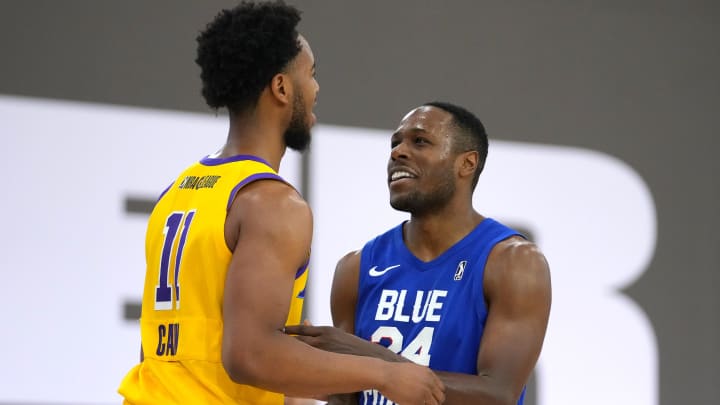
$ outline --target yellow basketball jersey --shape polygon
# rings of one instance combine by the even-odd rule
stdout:
[[[252,156],[240,155],[225,159],[205,158],[186,169],[161,196],[149,219],[146,237],[146,276],[142,301],[141,336],[144,360],[127,374],[119,388],[119,393],[124,396],[126,404],[138,405],[177,404],[283,404],[283,395],[235,383],[229,378],[221,362],[222,332],[223,327],[222,308],[225,279],[232,254],[225,242],[224,227],[228,209],[238,191],[248,183],[262,179],[284,180],[262,159]],[[297,271],[287,323],[296,324],[300,322],[307,276],[307,263]]]

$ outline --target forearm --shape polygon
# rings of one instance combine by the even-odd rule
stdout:
[[[479,404],[484,405],[516,405],[520,393],[514,394],[510,388],[492,379],[492,377],[450,372],[434,371],[445,385],[446,398],[444,404],[449,405]],[[409,362],[409,360],[381,345],[363,340],[363,343],[344,347],[348,348],[346,353],[375,358],[393,362]],[[357,402],[347,402],[349,398],[357,401],[357,396],[338,395],[335,402],[328,402],[329,405],[343,405]]]
[[[354,352],[347,354],[353,354],[363,356],[372,357],[386,361],[393,362],[409,362],[410,360],[388,349],[384,346],[364,340],[365,344],[356,346]]]
[[[383,365],[382,360],[368,357],[353,356],[328,352],[317,349],[296,340],[278,331],[267,336],[256,337],[246,343],[242,351],[228,354],[224,360],[230,376],[237,382],[251,385],[292,396],[307,397],[325,394],[358,392],[367,389],[380,389],[384,381],[382,369]]]
[[[434,371],[441,380],[445,386],[446,397],[444,405],[459,405],[470,404],[493,405],[516,404],[520,394],[514,395],[510,388],[492,379],[493,377],[441,371]],[[353,354],[378,358],[386,361],[401,362],[411,361],[391,351],[383,346],[366,341],[367,344],[358,345],[353,347]],[[339,405],[356,402],[337,402]],[[347,400],[347,396],[342,396],[342,400]],[[335,402],[330,402],[331,405],[335,405]],[[357,399],[354,395],[353,399]]]
[[[461,405],[470,404],[493,405],[515,405],[519,398],[520,392],[514,393],[512,389],[506,385],[494,380],[489,376],[485,376],[439,371],[435,371],[436,374],[441,380],[445,386],[445,393],[446,397],[444,405]]]
[[[308,327],[296,326],[290,326],[285,329],[291,333],[300,333],[296,337],[300,340],[314,347],[330,352],[348,354],[375,358],[390,362],[409,362],[409,360],[379,344],[374,343],[347,332],[344,332],[337,328],[327,327],[314,327],[312,331],[322,331],[315,335],[311,333],[308,336]]]

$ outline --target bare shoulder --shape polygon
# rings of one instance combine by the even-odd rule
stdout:
[[[505,264],[509,265],[516,264],[535,267],[548,268],[547,262],[544,255],[536,244],[519,236],[513,236],[498,243],[493,249],[490,254],[489,261],[498,262],[498,264]]]
[[[355,310],[357,302],[359,278],[360,257],[361,257],[360,251],[353,251],[342,257],[338,262],[335,271],[331,291],[331,312],[334,325],[343,329],[349,333],[353,333],[354,329],[354,322]]]
[[[485,277],[486,293],[505,291],[512,289],[528,288],[533,289],[550,290],[550,271],[548,263],[544,255],[535,243],[518,236],[514,236],[498,243],[491,252],[487,263]]]
[[[361,254],[361,250],[356,250],[348,253],[341,258],[339,260],[336,266],[336,273],[340,272],[343,273],[356,273],[359,271]]]
[[[276,180],[258,180],[247,185],[239,191],[230,207],[226,222],[225,232],[227,245],[233,251],[240,237],[242,230],[252,231],[256,230],[267,231],[288,232],[287,235],[297,235],[305,230],[312,234],[312,212],[308,204],[293,187],[286,183]]]
[[[278,213],[290,211],[295,214],[302,213],[311,214],[310,207],[294,188],[288,184],[277,180],[259,180],[249,184],[241,189],[236,197],[233,207],[239,205],[243,211],[252,210],[260,210],[269,211],[280,210],[276,212]]]
[[[347,254],[340,259],[336,266],[332,284],[331,297],[331,302],[353,302],[357,294],[357,290],[359,279],[360,257],[360,251],[354,251]]]

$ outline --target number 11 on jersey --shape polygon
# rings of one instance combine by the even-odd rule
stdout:
[[[173,212],[167,218],[163,232],[165,237],[162,250],[161,257],[158,283],[156,287],[155,303],[154,310],[169,310],[173,309],[173,288],[174,290],[175,302],[174,309],[179,309],[180,305],[180,287],[178,279],[182,256],[188,231],[196,211],[192,210],[185,212]],[[174,264],[173,284],[171,287],[170,274],[170,266],[171,262]],[[176,239],[180,232],[180,238],[176,244]]]

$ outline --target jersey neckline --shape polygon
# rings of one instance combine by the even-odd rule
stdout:
[[[425,271],[438,266],[449,258],[455,258],[454,252],[464,248],[468,244],[477,239],[477,235],[483,232],[496,221],[491,218],[486,217],[469,233],[437,257],[427,262],[420,259],[412,253],[404,242],[403,229],[406,221],[396,227],[393,237],[393,243],[395,243],[397,248],[406,259],[412,263],[414,267],[421,271]]]
[[[266,165],[272,167],[266,160],[260,157],[253,155],[241,154],[223,158],[215,158],[208,156],[205,157],[200,160],[200,163],[207,166],[215,166],[223,164],[228,163],[247,160],[255,161]]]

